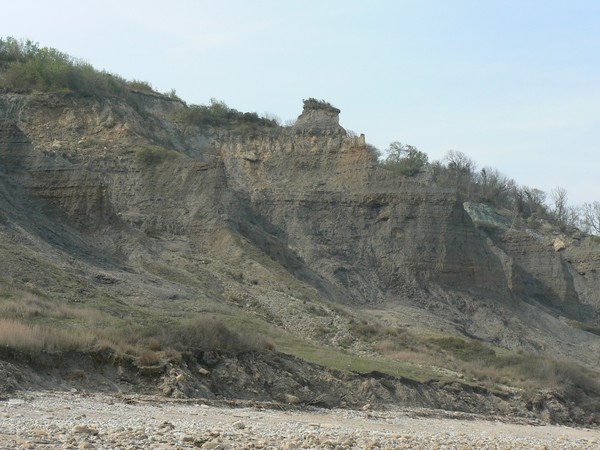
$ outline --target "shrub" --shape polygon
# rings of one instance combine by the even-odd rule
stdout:
[[[223,324],[211,318],[199,317],[186,324],[174,326],[160,331],[160,338],[165,346],[170,346],[179,351],[185,351],[190,349],[213,350],[217,350],[236,353],[239,352],[269,349],[273,349],[273,344],[265,340],[261,337],[245,334],[230,329]]]
[[[152,166],[160,164],[169,159],[176,159],[179,155],[177,152],[160,147],[156,146],[151,146],[149,147],[140,147],[135,150],[136,154],[136,159],[142,164],[146,166]]]
[[[139,356],[138,360],[138,364],[141,366],[155,366],[160,364],[160,355],[153,351],[145,351]]]
[[[428,155],[420,151],[415,146],[401,144],[400,142],[392,142],[388,150],[388,154],[382,165],[385,168],[394,172],[407,176],[413,176],[420,172],[424,167],[428,165]]]
[[[155,91],[154,90],[151,85],[151,84],[145,81],[135,80],[131,80],[128,84],[131,89],[139,90],[139,91],[151,93]]]
[[[493,359],[496,357],[494,350],[475,340],[469,341],[456,337],[446,337],[442,338],[433,338],[429,340],[432,344],[464,361],[483,361]]]
[[[180,352],[176,350],[171,347],[167,347],[163,352],[163,354],[165,358],[168,362],[175,363],[180,362],[182,358],[182,356]]]
[[[378,160],[379,159],[381,155],[381,151],[375,146],[371,144],[367,143],[366,146],[366,148],[368,152],[373,158],[374,160]]]
[[[362,339],[369,340],[373,339],[379,335],[381,331],[381,326],[363,321],[350,320],[348,329],[352,335]]]
[[[321,109],[322,110],[327,110],[339,114],[341,111],[337,108],[336,108],[330,103],[324,100],[319,100],[315,98],[311,97],[310,98],[303,100],[304,110],[308,110],[310,109],[317,110]]]
[[[161,350],[161,344],[159,339],[155,337],[150,337],[146,339],[145,344],[148,349],[153,351],[157,351]]]
[[[90,96],[112,96],[127,97],[132,89],[150,92],[154,92],[148,83],[135,80],[130,83],[118,76],[94,69],[90,64],[72,57],[53,48],[41,47],[31,40],[21,41],[9,37],[4,39],[0,38],[0,87],[22,89],[31,89],[45,91],[67,90]]]
[[[582,207],[582,224],[584,228],[587,232],[592,233],[600,234],[600,202],[596,201],[592,203],[585,203]]]
[[[278,126],[277,120],[273,118],[260,118],[257,113],[241,112],[229,107],[224,102],[211,98],[209,105],[192,105],[181,110],[175,113],[174,119],[184,123],[203,127],[208,126],[241,127],[245,126],[251,129],[261,127],[274,127]]]
[[[465,154],[461,152],[450,150],[442,161],[439,161],[432,164],[432,171],[436,184],[445,187],[451,187],[456,188],[458,193],[462,196],[464,200],[476,200],[473,196],[473,188],[475,184],[475,172],[477,166],[475,162]]]

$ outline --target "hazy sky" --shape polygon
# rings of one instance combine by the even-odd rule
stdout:
[[[519,183],[549,191],[556,186],[567,188],[571,205],[600,199],[600,1],[558,0],[379,0],[364,1],[291,0],[131,1],[1,0],[0,35],[27,38],[58,49],[125,78],[149,81],[155,89],[164,92],[174,89],[187,103],[207,103],[212,96],[239,110],[274,114],[285,122],[300,115],[303,98],[314,97],[327,100],[342,110],[340,120],[343,127],[366,135],[367,141],[384,150],[393,140],[413,145],[438,160],[450,149],[463,151],[481,166],[493,166]]]

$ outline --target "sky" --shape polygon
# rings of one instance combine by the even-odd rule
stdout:
[[[594,0],[361,0],[210,0],[136,1],[1,0],[0,36],[29,39],[89,62],[97,68],[131,79],[147,81],[159,92],[174,91],[189,104],[207,104],[213,97],[236,109],[278,116],[284,123],[297,117],[302,109],[302,100],[311,97],[327,100],[341,110],[340,123],[346,129],[365,134],[367,141],[384,151],[394,140],[415,146],[437,161],[450,150],[463,152],[483,167],[494,167],[520,184],[549,192],[558,186],[567,190],[571,206],[600,200],[600,1]]]

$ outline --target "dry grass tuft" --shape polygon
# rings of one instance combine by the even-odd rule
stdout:
[[[153,351],[145,351],[141,353],[138,359],[138,364],[141,366],[156,366],[160,364],[161,360],[160,355]]]
[[[176,363],[180,362],[182,358],[182,354],[178,351],[172,348],[173,347],[168,347],[163,351],[163,355],[166,360],[171,363]]]
[[[6,319],[31,320],[43,318],[62,319],[73,319],[93,325],[97,325],[109,322],[113,319],[111,316],[95,308],[77,307],[68,305],[45,297],[34,292],[19,290],[9,287],[3,287],[0,291],[0,316]]]
[[[155,337],[150,337],[146,339],[145,344],[145,345],[149,350],[154,351],[160,351],[162,347],[159,339]]]
[[[66,331],[41,325],[28,324],[12,319],[0,319],[0,345],[11,348],[27,351],[51,351],[82,350],[91,348],[94,344],[94,337],[79,331]]]

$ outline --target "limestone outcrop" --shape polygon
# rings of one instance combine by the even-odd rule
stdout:
[[[345,135],[346,133],[339,123],[339,115],[341,111],[328,103],[323,101],[317,101],[313,99],[309,99],[304,101],[303,111],[294,124],[293,129],[299,131],[307,131],[322,134],[336,134]]]

